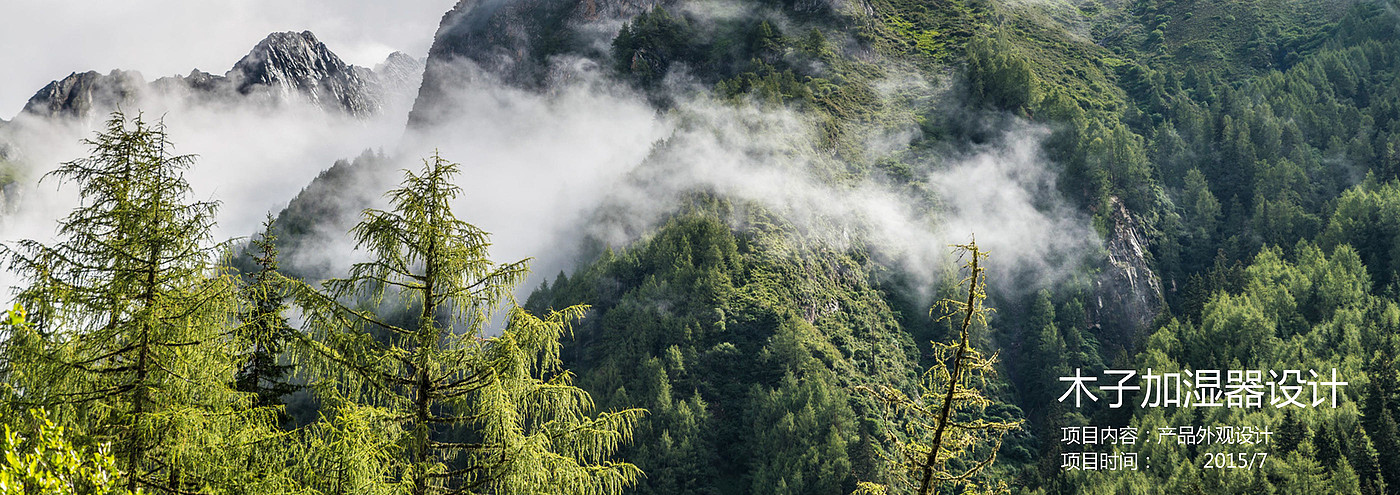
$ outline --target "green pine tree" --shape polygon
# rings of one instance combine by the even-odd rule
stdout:
[[[1309,427],[1297,418],[1292,409],[1288,409],[1285,413],[1281,423],[1277,428],[1277,432],[1279,436],[1279,450],[1281,454],[1286,454],[1291,452],[1304,441],[1308,440],[1310,436]]]
[[[572,375],[560,367],[560,338],[585,311],[585,306],[573,306],[538,318],[511,304],[502,335],[486,338],[486,327],[527,272],[526,261],[498,265],[488,258],[489,234],[453,216],[450,203],[461,191],[451,182],[460,167],[435,153],[418,173],[407,171],[401,187],[388,193],[390,210],[369,209],[352,233],[359,247],[371,251],[375,260],[354,265],[348,278],[327,281],[323,293],[303,284],[293,284],[294,297],[305,313],[310,337],[305,353],[329,394],[361,409],[355,418],[373,417],[387,424],[377,428],[397,431],[403,455],[386,457],[393,480],[415,495],[434,493],[618,493],[642,475],[632,464],[611,461],[612,452],[629,439],[640,409],[590,415],[594,403],[587,393],[571,384]],[[396,303],[414,313],[405,323],[341,304],[353,298],[377,308]],[[369,415],[363,407],[381,412]]]
[[[941,310],[944,318],[955,321],[956,342],[933,342],[936,364],[925,373],[916,396],[910,397],[900,390],[886,386],[856,388],[888,406],[887,417],[905,415],[904,432],[909,440],[897,440],[891,461],[898,466],[920,495],[951,488],[960,493],[976,493],[998,489],[978,482],[974,477],[994,461],[1005,433],[1020,427],[1021,422],[990,421],[977,416],[992,402],[971,383],[985,380],[994,373],[996,358],[984,356],[968,342],[973,325],[985,326],[988,309],[981,305],[986,296],[983,261],[987,254],[978,248],[975,241],[954,247],[969,260],[965,264],[968,274],[961,282],[967,284],[966,300],[945,299],[939,302],[930,313]],[[874,487],[862,484],[860,490],[868,494]]]
[[[236,339],[229,338],[235,283],[213,263],[222,248],[209,242],[216,203],[190,201],[190,187],[182,174],[194,161],[193,155],[175,155],[163,125],[115,112],[95,139],[85,141],[91,148],[91,156],[63,164],[49,176],[77,187],[82,204],[58,224],[61,241],[51,246],[29,239],[4,248],[4,258],[30,284],[18,294],[18,301],[31,310],[35,324],[16,328],[3,343],[3,360],[11,366],[7,384],[14,388],[16,405],[49,409],[57,423],[98,442],[111,442],[127,490],[145,487],[157,492],[188,492],[200,487],[234,490],[249,473],[230,462],[264,433],[271,415],[231,388],[234,374]]]
[[[290,364],[279,364],[279,359],[294,330],[288,324],[284,314],[286,309],[284,284],[278,275],[278,252],[273,217],[269,214],[264,223],[264,229],[259,238],[251,242],[254,251],[251,255],[258,268],[244,285],[240,293],[244,305],[239,314],[240,325],[238,329],[247,347],[241,354],[242,366],[237,375],[235,383],[238,390],[256,395],[258,406],[281,406],[283,397],[297,390],[297,386],[289,382]]]

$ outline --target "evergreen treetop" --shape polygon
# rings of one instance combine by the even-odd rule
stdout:
[[[389,192],[389,210],[366,209],[364,220],[351,231],[359,247],[371,251],[375,260],[354,265],[348,278],[327,281],[322,292],[292,281],[294,296],[306,315],[309,333],[303,355],[311,362],[313,378],[324,380],[321,388],[345,404],[382,410],[377,417],[402,433],[397,442],[408,456],[389,456],[392,479],[412,493],[618,493],[641,474],[632,464],[609,461],[610,454],[629,439],[640,409],[588,416],[594,406],[588,394],[572,384],[572,375],[561,369],[559,340],[584,313],[586,306],[573,306],[540,318],[511,305],[502,334],[493,338],[484,336],[493,316],[526,274],[527,260],[498,265],[488,258],[488,234],[454,216],[450,203],[461,191],[451,181],[460,168],[435,153],[419,172],[407,171],[400,187]],[[390,303],[415,315],[395,320],[344,305],[353,299],[381,309]]]
[[[28,239],[2,249],[6,264],[30,282],[16,298],[29,309],[35,324],[13,327],[0,349],[11,370],[6,383],[15,391],[12,406],[47,408],[59,422],[100,442],[110,442],[124,474],[125,489],[182,492],[209,485],[232,490],[247,473],[230,461],[261,435],[268,411],[251,407],[248,398],[230,388],[236,340],[229,332],[234,300],[233,279],[213,265],[220,247],[209,242],[216,203],[190,201],[190,186],[183,176],[195,157],[175,154],[163,125],[115,112],[94,139],[88,140],[91,156],[64,163],[49,176],[77,186],[82,203],[59,224],[60,241],[52,246]]]

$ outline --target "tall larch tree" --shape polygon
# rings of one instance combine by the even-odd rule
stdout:
[[[379,430],[400,432],[401,455],[383,457],[393,482],[415,495],[446,493],[525,493],[612,494],[634,483],[641,472],[631,464],[609,460],[619,445],[629,440],[639,409],[593,414],[591,396],[571,383],[572,375],[560,367],[560,339],[587,308],[576,305],[539,318],[510,303],[501,335],[487,338],[489,325],[527,273],[527,260],[499,265],[488,259],[488,233],[455,217],[450,204],[461,192],[452,182],[460,167],[435,153],[419,172],[407,171],[400,187],[389,192],[390,210],[369,209],[352,233],[358,247],[370,252],[374,260],[353,265],[348,278],[327,281],[322,292],[300,283],[292,291],[307,320],[306,357],[324,394],[346,405],[356,419],[385,422]],[[395,320],[395,311],[414,315]]]
[[[996,356],[985,356],[969,343],[970,332],[977,327],[985,328],[988,309],[981,304],[986,297],[984,261],[987,255],[974,242],[954,247],[966,260],[967,276],[960,282],[968,287],[965,300],[943,299],[935,305],[929,314],[954,322],[953,342],[933,342],[934,366],[924,373],[916,395],[911,395],[889,386],[861,387],[856,388],[887,406],[887,418],[903,417],[904,439],[897,439],[890,460],[913,489],[920,495],[939,492],[948,487],[960,493],[986,493],[1000,490],[1004,486],[988,486],[976,479],[976,475],[994,462],[1004,434],[1020,427],[1021,421],[992,421],[980,416],[991,402],[973,383],[984,383],[995,371]],[[857,494],[880,493],[885,487],[862,482]]]
[[[235,490],[246,471],[229,460],[256,438],[269,417],[233,388],[235,339],[230,335],[235,283],[214,263],[223,249],[209,240],[216,203],[193,201],[184,173],[194,162],[193,155],[176,155],[163,125],[115,112],[94,139],[84,141],[92,149],[89,157],[67,162],[47,176],[76,186],[82,203],[58,224],[59,243],[49,245],[31,239],[3,247],[6,264],[29,281],[16,300],[31,311],[34,324],[15,328],[3,343],[3,360],[12,366],[6,385],[13,387],[15,406],[49,409],[57,423],[98,442],[111,443],[126,489],[180,494],[204,489]]]

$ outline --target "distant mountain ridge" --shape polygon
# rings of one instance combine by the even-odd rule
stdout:
[[[175,96],[199,103],[242,100],[252,98],[275,104],[294,98],[302,98],[324,109],[361,117],[376,115],[392,102],[409,98],[417,91],[417,80],[423,69],[422,61],[396,51],[374,69],[347,64],[309,31],[271,33],[223,75],[215,75],[195,69],[185,76],[167,76],[147,83],[139,72],[116,70],[104,75],[95,71],[75,72],[40,89],[25,105],[23,113],[44,117],[86,118],[94,114],[151,95]]]

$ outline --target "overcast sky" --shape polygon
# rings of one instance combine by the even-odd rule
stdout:
[[[405,0],[390,2],[367,0],[231,0],[220,2],[197,0],[133,0],[111,1],[69,0],[0,0],[0,118],[11,119],[31,96],[49,82],[79,71],[95,70],[104,73],[116,68],[140,71],[148,81],[165,75],[184,74],[195,68],[221,75],[266,35],[275,31],[311,31],[347,63],[371,67],[396,49],[418,57],[425,56],[442,15],[453,6],[456,0]]]

